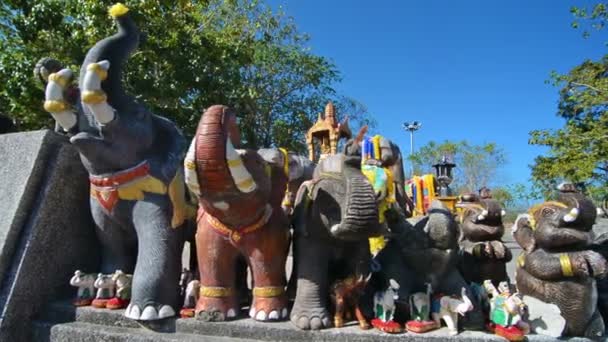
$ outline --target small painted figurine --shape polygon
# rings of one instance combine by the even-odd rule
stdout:
[[[450,297],[452,296],[443,296],[438,299],[438,303],[433,306],[437,307],[432,311],[432,316],[437,325],[440,326],[440,321],[443,320],[446,324],[450,335],[458,335],[458,315],[464,316],[468,312],[473,310],[473,305],[467,294],[466,288],[463,287],[461,291],[461,299]]]
[[[351,320],[353,311],[361,329],[366,330],[370,328],[370,326],[360,309],[359,305],[359,301],[371,276],[371,272],[367,279],[362,276],[356,277],[351,277],[335,282],[331,289],[331,299],[335,309],[334,320],[334,326],[338,328],[344,326],[345,320]]]
[[[508,282],[500,282],[498,289],[494,286],[491,280],[485,280],[483,285],[490,298],[491,309],[490,310],[490,320],[491,322],[489,327],[495,334],[505,338],[510,341],[524,341],[526,333],[529,333],[529,324],[525,322],[523,317],[526,310],[526,307],[518,293],[511,294],[510,288]]]
[[[95,296],[95,290],[94,286],[96,275],[94,274],[87,274],[79,270],[77,270],[73,276],[70,281],[70,285],[78,288],[77,293],[77,298],[72,302],[76,306],[86,306],[91,304]]]
[[[180,311],[180,316],[183,318],[187,318],[194,317],[194,309],[197,301],[199,297],[200,287],[200,281],[195,279],[189,282],[186,288],[183,307]]]
[[[113,279],[113,274],[105,274],[99,273],[94,283],[95,288],[97,289],[96,296],[92,303],[93,306],[97,308],[106,308],[107,302],[115,296],[115,283]]]
[[[431,320],[431,300],[432,288],[431,284],[427,284],[427,292],[420,292],[412,294],[409,299],[410,317],[411,320],[406,323],[406,330],[417,333],[422,333],[439,328],[439,325],[433,320]]]
[[[372,319],[371,323],[375,328],[387,333],[402,333],[401,325],[393,320],[395,309],[395,302],[398,298],[397,290],[399,289],[399,284],[394,280],[390,278],[388,287],[385,291],[376,292],[374,296],[374,319]]]
[[[115,310],[125,308],[129,303],[131,298],[132,274],[127,274],[120,270],[118,270],[113,274],[112,279],[115,283],[116,289],[116,296],[107,302],[106,308]]]

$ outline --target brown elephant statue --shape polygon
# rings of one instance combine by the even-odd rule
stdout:
[[[460,269],[466,281],[481,284],[486,280],[491,280],[494,286],[498,286],[501,281],[508,281],[506,265],[512,258],[512,254],[501,240],[504,233],[502,218],[505,212],[498,201],[490,198],[482,199],[475,195],[471,195],[459,205],[462,209],[460,216],[460,227],[461,235],[459,241],[461,258],[460,259]]]
[[[596,338],[604,334],[604,324],[598,309],[598,291],[596,279],[604,277],[608,272],[608,265],[603,256],[591,249],[592,237],[591,230],[596,218],[596,209],[592,202],[576,191],[571,184],[561,185],[557,201],[549,201],[533,207],[527,216],[522,216],[517,220],[513,230],[514,237],[524,250],[519,258],[516,273],[517,288],[521,294],[533,297],[545,303],[557,305],[565,321],[563,335],[592,337]]]
[[[274,158],[273,154],[250,149],[239,150],[240,136],[234,112],[226,106],[216,105],[207,109],[202,116],[185,161],[187,185],[199,198],[198,225],[196,239],[200,279],[200,294],[195,310],[197,319],[208,321],[220,321],[236,317],[240,309],[237,289],[244,280],[236,276],[245,274],[236,266],[238,259],[244,257],[252,272],[253,297],[249,314],[253,318],[260,321],[285,319],[288,313],[286,292],[285,264],[289,247],[290,236],[287,215],[282,206],[289,184],[297,174],[301,176],[305,172],[289,172],[290,162],[280,157]],[[284,153],[283,158],[289,159],[289,153]]]

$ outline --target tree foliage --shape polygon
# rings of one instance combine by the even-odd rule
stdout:
[[[586,60],[566,74],[560,74],[553,72],[551,78],[554,85],[560,88],[557,116],[564,120],[564,127],[554,130],[535,130],[530,133],[530,143],[549,147],[547,154],[536,157],[532,169],[532,174],[535,182],[547,197],[560,181],[572,181],[587,189],[589,195],[599,200],[608,193],[608,54],[598,61]],[[606,5],[599,3],[590,11],[574,8],[573,13],[594,28],[601,28],[606,18]]]
[[[238,114],[244,145],[251,147],[279,145],[300,152],[305,150],[304,133],[329,100],[333,100],[339,113],[348,114],[355,124],[368,121],[365,107],[354,100],[336,93],[333,87],[341,78],[336,66],[326,58],[313,54],[308,47],[309,37],[297,31],[293,19],[280,10],[274,11],[260,1],[231,0],[181,1],[155,0],[128,0],[124,3],[130,8],[146,39],[127,63],[124,79],[129,92],[146,102],[154,112],[174,119],[187,135],[192,135],[204,108],[217,103],[234,107]],[[50,116],[42,110],[43,90],[32,77],[32,70],[37,60],[46,55],[57,59],[76,72],[88,49],[97,41],[115,31],[106,10],[114,1],[84,0],[44,0],[36,1],[8,0],[0,3],[0,79],[4,80],[0,93],[0,111],[12,116],[22,131],[52,126]]]
[[[478,145],[472,144],[465,140],[461,141],[447,141],[440,143],[432,141],[423,146],[409,158],[414,164],[414,169],[416,174],[429,173],[434,173],[432,166],[441,160],[443,156],[446,156],[458,166],[454,170],[454,180],[451,187],[459,192],[475,192],[485,186],[491,187],[496,181],[499,169],[506,163],[506,155],[503,149],[493,142]]]

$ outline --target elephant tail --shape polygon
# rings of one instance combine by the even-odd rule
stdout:
[[[117,24],[118,32],[111,36],[103,39],[95,44],[88,52],[81,68],[79,84],[84,85],[89,69],[89,65],[103,61],[107,61],[110,66],[105,77],[101,77],[101,87],[107,96],[108,103],[114,108],[121,112],[122,108],[134,100],[124,90],[121,77],[123,69],[123,65],[133,51],[137,50],[140,40],[140,32],[131,15],[127,7],[119,3],[113,6],[109,10],[109,14],[113,17]]]

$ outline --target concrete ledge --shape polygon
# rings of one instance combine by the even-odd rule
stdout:
[[[216,323],[201,322],[195,319],[169,319],[153,324],[144,324],[127,319],[123,316],[124,310],[106,310],[89,307],[74,308],[67,302],[57,302],[50,307],[49,316],[65,319],[72,319],[80,323],[97,324],[96,330],[104,330],[108,327],[118,327],[131,329],[129,333],[144,332],[148,335],[152,330],[163,332],[155,336],[198,336],[203,337],[216,336],[263,341],[307,341],[348,342],[397,341],[469,341],[473,342],[486,341],[506,341],[502,338],[485,332],[465,331],[456,336],[448,336],[446,328],[423,334],[408,333],[392,335],[373,330],[364,331],[359,329],[355,322],[343,328],[335,329],[328,329],[315,332],[298,330],[292,326],[290,322],[262,323],[246,318],[241,318],[230,322]],[[537,335],[529,335],[527,341],[555,341],[553,338]],[[571,338],[564,341],[591,341],[583,338]],[[246,310],[241,313],[241,317],[246,317]]]
[[[245,339],[236,339],[228,337],[214,336],[202,336],[183,334],[178,333],[168,334],[159,333],[142,329],[138,329],[119,327],[104,327],[100,330],[98,325],[79,322],[73,322],[50,327],[50,332],[49,341],[76,342],[88,341],[123,342],[168,342],[172,341],[189,342],[251,342],[255,340]]]

